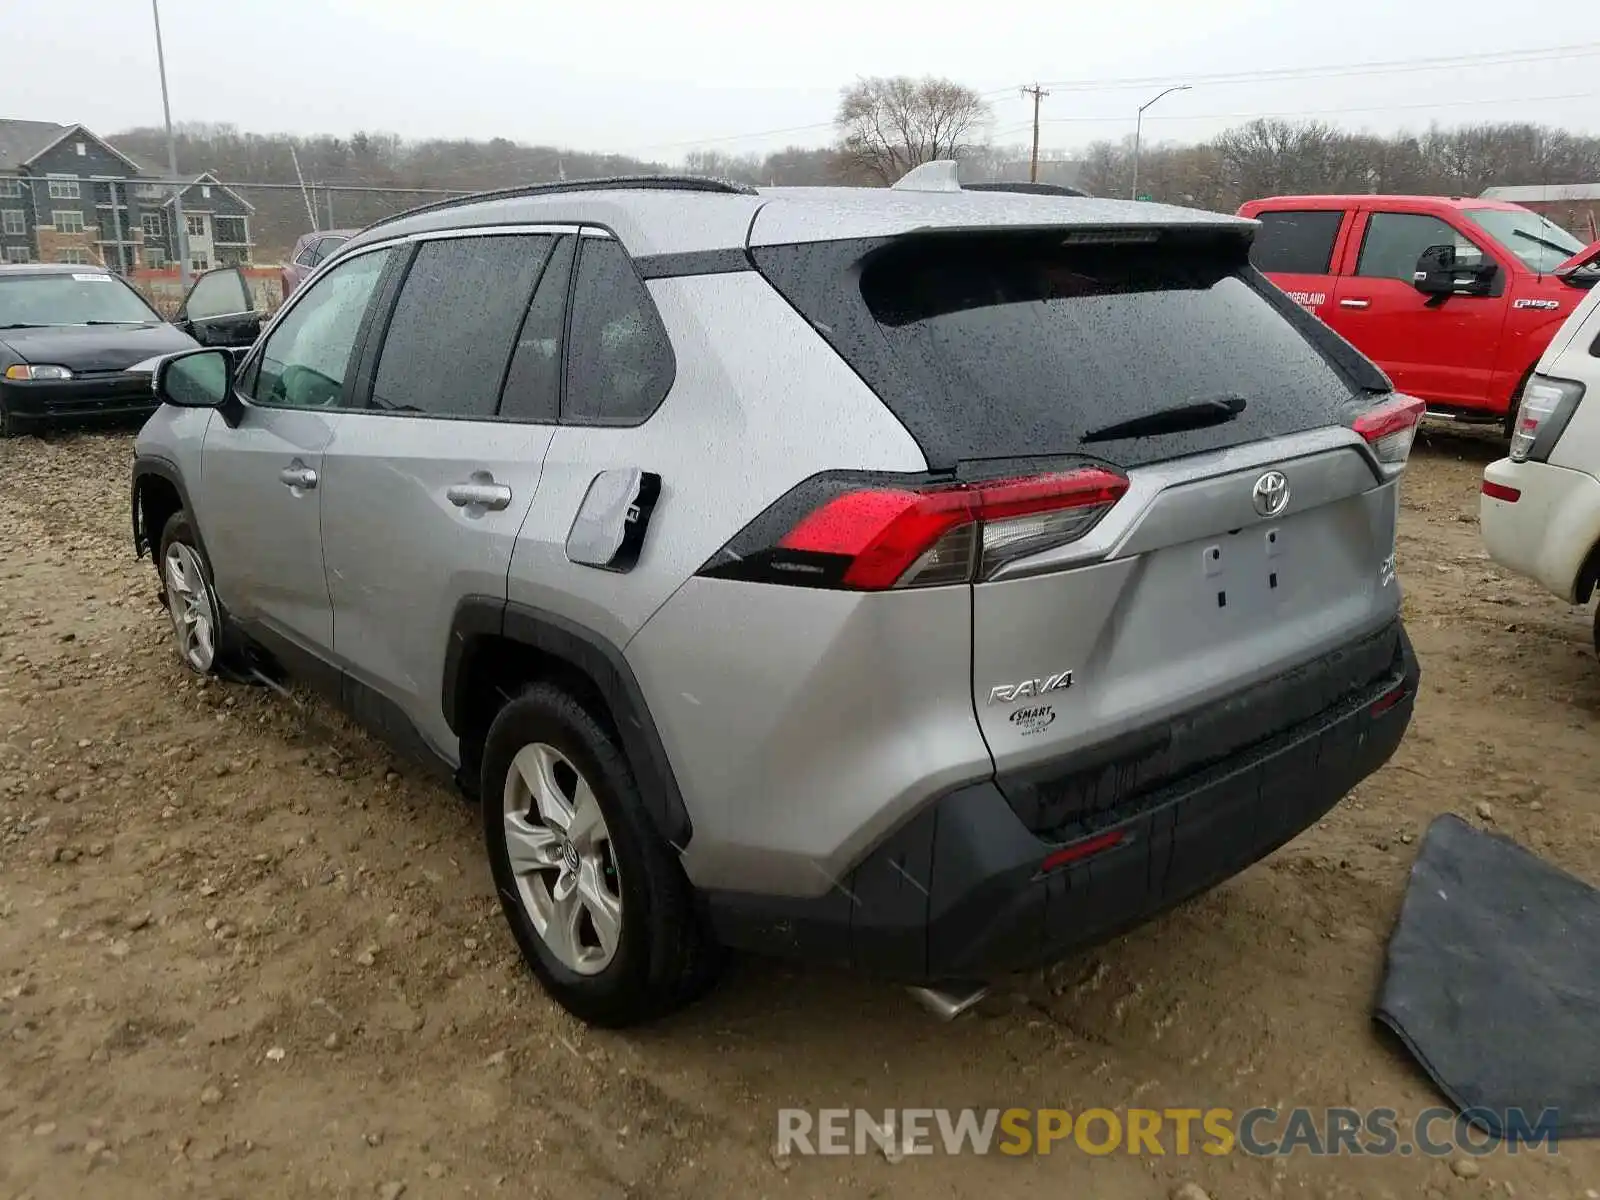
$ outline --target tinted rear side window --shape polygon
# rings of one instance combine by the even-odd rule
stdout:
[[[1355,392],[1352,385],[1264,293],[1265,282],[1249,268],[1243,242],[1064,245],[1060,237],[915,237],[867,248],[825,243],[756,251],[762,269],[896,413],[937,469],[973,459],[1088,454],[1128,467],[1332,424]],[[1205,428],[1085,441],[1085,435],[1169,408],[1218,397],[1242,397],[1247,405],[1234,420]]]
[[[503,379],[538,276],[551,249],[553,238],[547,235],[471,237],[423,242],[408,270],[385,336],[370,400],[371,408],[485,419],[495,416]]]
[[[1274,211],[1257,214],[1261,225],[1250,254],[1251,261],[1261,271],[1271,273],[1323,275],[1329,273],[1335,241],[1345,214],[1341,211]]]

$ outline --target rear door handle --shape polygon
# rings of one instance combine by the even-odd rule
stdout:
[[[496,511],[505,509],[511,502],[512,490],[504,484],[476,482],[451,484],[447,489],[446,494],[451,503],[462,508],[475,506]]]
[[[1353,309],[1366,309],[1370,307],[1370,301],[1366,299],[1360,299],[1349,298],[1338,301],[1341,307]]]
[[[301,465],[286,468],[279,473],[280,482],[289,487],[304,490],[310,490],[316,488],[318,481],[318,476],[315,470]]]

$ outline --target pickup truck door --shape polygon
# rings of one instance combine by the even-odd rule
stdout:
[[[1334,305],[1338,315],[1328,323],[1387,372],[1397,389],[1450,409],[1483,410],[1490,406],[1490,385],[1508,307],[1508,269],[1503,262],[1490,295],[1431,299],[1416,290],[1412,281],[1419,256],[1430,246],[1453,243],[1461,260],[1481,256],[1500,261],[1487,247],[1454,225],[1433,214],[1375,209],[1361,213],[1351,234],[1354,259],[1352,270],[1337,280]]]

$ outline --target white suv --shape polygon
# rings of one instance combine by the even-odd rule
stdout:
[[[1587,604],[1600,571],[1600,404],[1583,402],[1586,392],[1600,389],[1600,289],[1594,290],[1580,303],[1550,344],[1523,390],[1508,457],[1492,462],[1485,470],[1480,497],[1480,523],[1485,546],[1496,563],[1539,582],[1571,604]],[[1596,645],[1600,649],[1600,614],[1596,614]]]

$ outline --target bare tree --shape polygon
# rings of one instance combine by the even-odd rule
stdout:
[[[840,139],[840,157],[853,173],[889,185],[914,166],[938,159],[959,159],[978,145],[989,116],[988,106],[974,90],[953,81],[931,77],[917,79],[902,76],[863,78],[843,90],[835,122]]]

